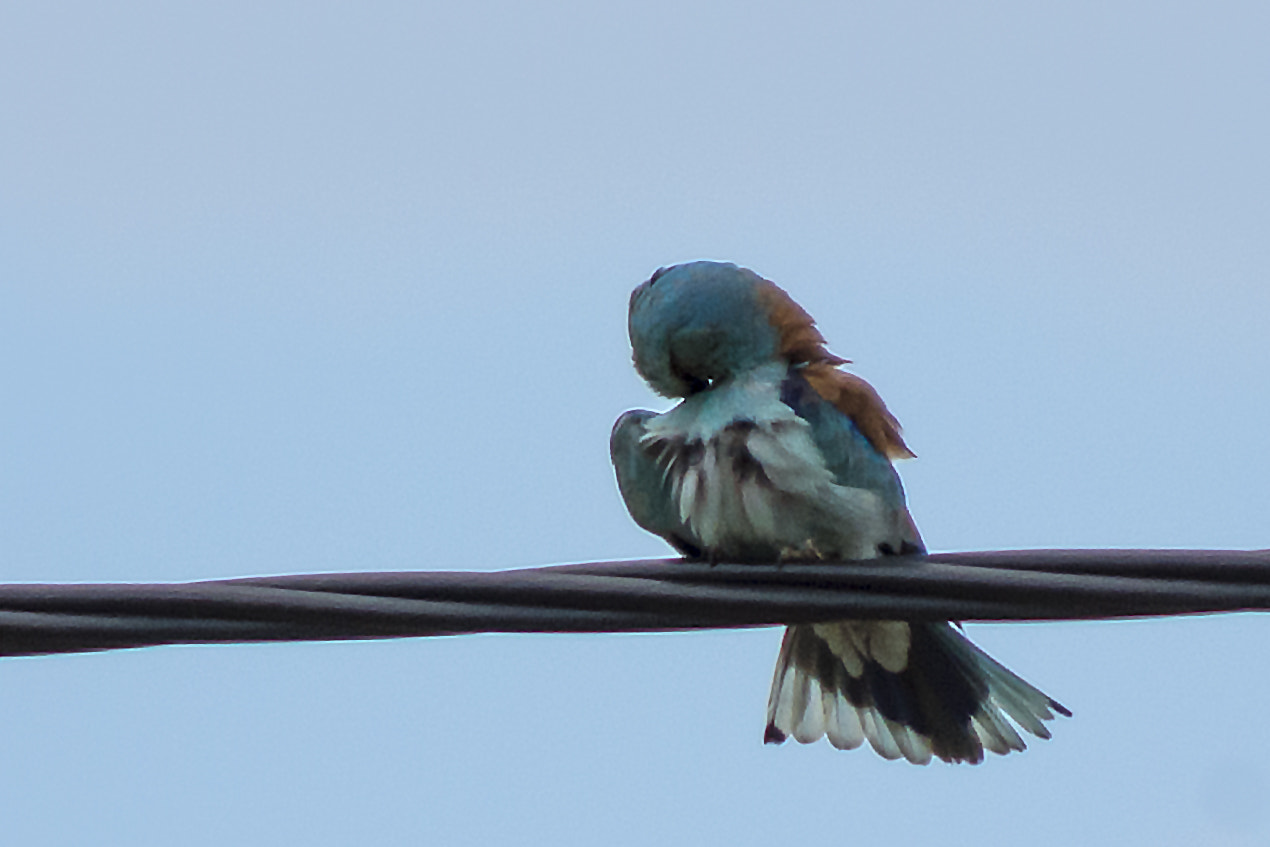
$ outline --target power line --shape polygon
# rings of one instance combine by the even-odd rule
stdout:
[[[35,655],[177,644],[374,639],[494,632],[620,632],[745,627],[852,618],[983,621],[1092,619],[1270,610],[1270,551],[1112,549],[961,552],[846,563],[760,565],[654,560],[590,563],[493,572],[474,571],[307,574],[159,584],[0,584],[0,656]]]

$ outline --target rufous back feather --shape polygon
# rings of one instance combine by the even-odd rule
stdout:
[[[873,387],[860,377],[841,370],[837,366],[849,362],[827,351],[825,338],[815,326],[814,319],[782,289],[768,280],[767,285],[761,288],[759,296],[768,313],[770,321],[779,333],[781,354],[794,364],[805,364],[803,375],[818,394],[850,418],[859,430],[879,452],[891,459],[910,458],[915,456],[902,439],[900,425]]]

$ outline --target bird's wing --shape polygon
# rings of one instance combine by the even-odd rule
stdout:
[[[833,368],[823,370],[817,366],[791,369],[781,386],[781,400],[810,425],[812,437],[837,485],[871,491],[879,497],[893,513],[895,538],[881,541],[894,553],[924,550],[920,535],[907,509],[902,483],[892,463],[892,458],[912,455],[900,437],[898,425],[871,387],[859,378]]]
[[[672,492],[672,483],[666,465],[658,463],[656,454],[650,451],[644,443],[647,421],[658,416],[653,411],[633,410],[622,414],[611,432],[610,451],[621,494],[633,519],[642,528],[665,539],[681,554],[692,559],[702,558],[705,551],[683,519]]]

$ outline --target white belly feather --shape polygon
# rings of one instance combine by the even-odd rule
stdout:
[[[718,558],[750,558],[775,553],[787,559],[868,558],[877,555],[877,544],[888,539],[896,522],[880,498],[872,491],[838,485],[813,440],[809,425],[780,400],[779,387],[786,369],[776,366],[755,371],[687,399],[674,409],[648,421],[642,443],[659,458],[680,517],[709,553]]]

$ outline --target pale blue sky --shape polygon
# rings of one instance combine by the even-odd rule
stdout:
[[[901,467],[918,524],[934,550],[1043,546],[1269,547],[1270,289],[1270,11],[1261,3],[688,3],[5,3],[0,18],[0,580],[159,580],[318,570],[486,569],[666,553],[626,517],[607,462],[607,430],[627,407],[663,408],[630,369],[624,317],[628,291],[659,265],[700,257],[736,260],[779,282],[817,317],[832,347],[884,393],[920,458]],[[1237,616],[1133,623],[973,626],[972,637],[1076,712],[1026,753],[973,768],[886,763],[869,753],[760,744],[777,631],[625,636],[494,636],[378,643],[181,648],[0,662],[0,820],[13,843],[170,845],[851,843],[1249,845],[1270,839],[1268,619]]]

